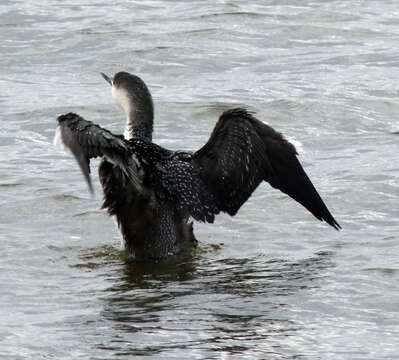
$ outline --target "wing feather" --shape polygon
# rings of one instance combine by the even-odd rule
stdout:
[[[72,152],[80,167],[91,192],[93,191],[90,175],[90,159],[101,156],[105,156],[114,165],[119,166],[130,182],[139,190],[141,190],[141,182],[138,175],[138,170],[133,161],[132,154],[126,141],[122,138],[113,134],[109,131],[91,122],[84,119],[78,115],[73,113],[68,113],[57,118],[58,122],[58,131],[60,132],[62,143]]]
[[[208,188],[215,196],[217,208],[231,215],[235,215],[239,209],[263,180],[269,182],[271,186],[282,191],[297,201],[312,213],[318,219],[326,222],[337,230],[341,228],[331,214],[299,162],[295,147],[271,127],[261,122],[245,109],[238,108],[229,110],[223,113],[219,119],[207,143],[193,155],[193,161],[197,162],[201,169],[201,175]]]

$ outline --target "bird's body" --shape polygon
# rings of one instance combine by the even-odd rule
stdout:
[[[112,80],[103,75],[112,86],[112,96],[126,113],[127,122],[124,136],[116,135],[72,113],[60,116],[58,122],[62,141],[74,154],[90,187],[89,158],[103,156],[99,169],[99,174],[104,193],[103,207],[116,219],[127,253],[137,259],[163,259],[179,254],[196,244],[191,219],[213,223],[215,215],[222,211],[233,216],[263,180],[292,197],[319,219],[325,221],[336,229],[341,228],[330,213],[297,159],[295,147],[269,126],[256,119],[251,113],[241,108],[228,110],[220,117],[207,143],[196,152],[170,151],[152,142],[153,111],[151,96],[142,79],[124,72],[116,74]]]

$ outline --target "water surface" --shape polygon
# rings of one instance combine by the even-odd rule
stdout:
[[[3,1],[0,7],[0,241],[0,342],[3,359],[100,359],[121,358],[206,359],[395,359],[399,350],[398,140],[398,68],[399,26],[397,4],[392,1],[184,1],[41,1]],[[92,199],[72,157],[52,147],[56,116],[71,110],[118,133],[123,127],[123,116],[112,102],[109,87],[99,75],[100,70],[110,75],[121,70],[137,73],[148,83],[156,105],[155,142],[173,149],[196,149],[204,143],[223,109],[244,105],[297,144],[302,164],[344,231],[337,232],[314,219],[294,201],[263,184],[233,219],[222,214],[213,225],[195,224],[195,231],[200,242],[199,249],[178,262],[137,264],[129,262],[119,250],[119,238],[112,221],[100,210],[101,190],[94,171],[96,196]]]

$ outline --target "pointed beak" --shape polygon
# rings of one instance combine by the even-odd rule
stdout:
[[[100,73],[107,82],[112,86],[112,79],[105,74],[101,72]]]

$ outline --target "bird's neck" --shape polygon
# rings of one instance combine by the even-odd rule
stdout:
[[[112,96],[115,101],[121,108],[124,112],[126,116],[126,124],[124,134],[125,139],[130,139],[133,137],[140,137],[152,140],[153,123],[154,109],[151,95],[147,88],[142,89],[136,93],[133,88],[130,92],[125,89],[112,86]]]
[[[145,112],[137,108],[127,113],[126,125],[125,127],[124,136],[126,139],[130,139],[133,137],[139,137],[147,139],[152,141],[153,123],[153,111],[148,112],[148,110]]]

